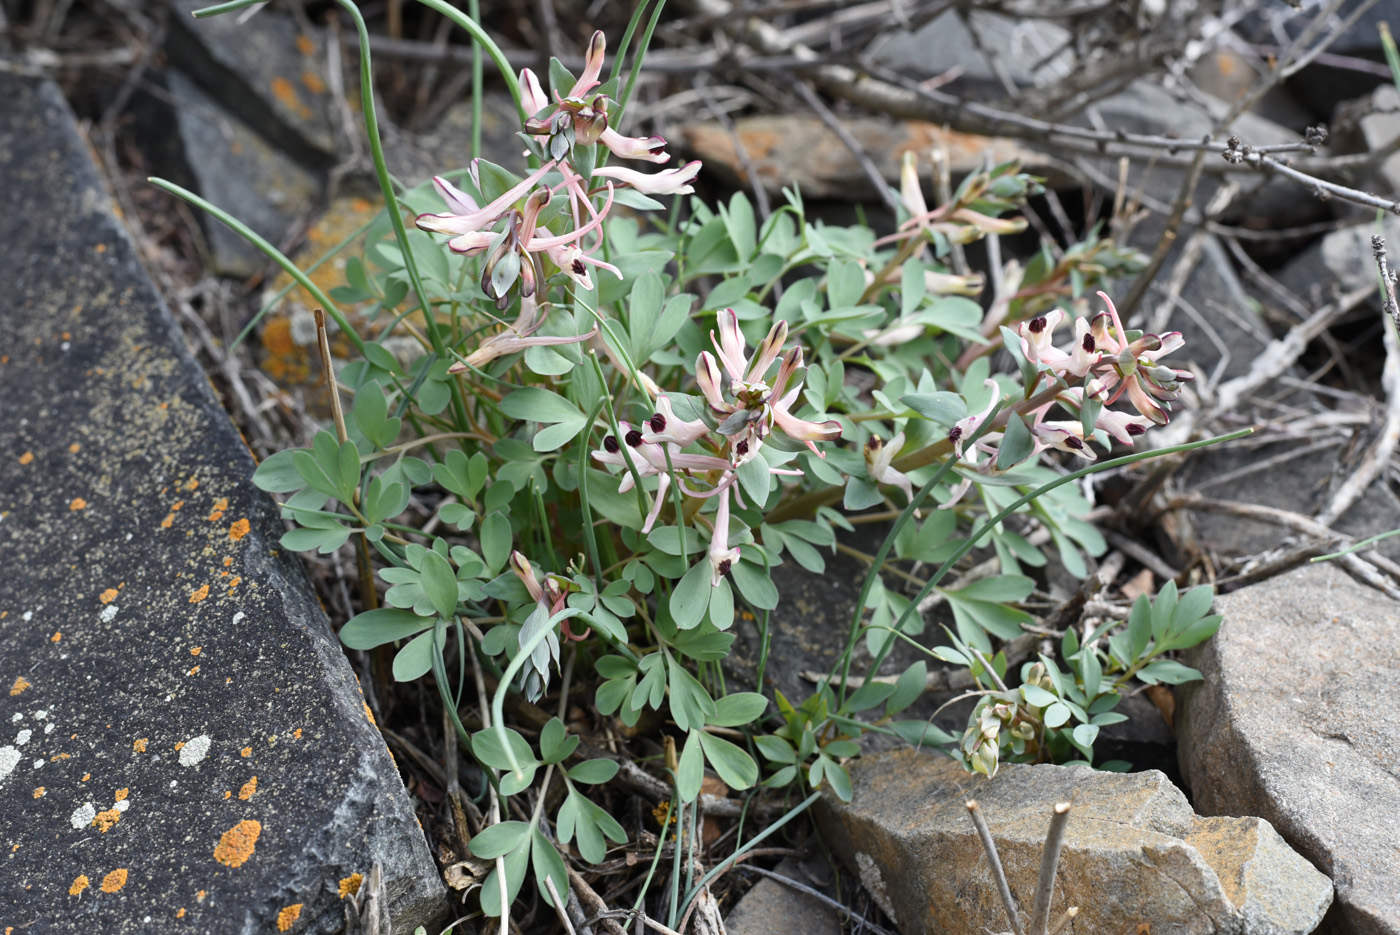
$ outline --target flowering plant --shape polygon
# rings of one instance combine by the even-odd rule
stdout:
[[[259,487],[285,495],[286,548],[332,552],[355,540],[365,610],[343,626],[341,640],[358,651],[394,645],[393,678],[432,676],[458,734],[485,775],[494,807],[471,852],[494,865],[480,892],[486,913],[504,914],[531,870],[551,905],[570,885],[556,842],[597,863],[623,828],[577,786],[610,781],[619,763],[599,753],[565,766],[584,747],[568,708],[579,660],[589,664],[593,706],[628,730],[646,720],[664,736],[673,807],[682,811],[699,796],[706,765],[731,789],[828,786],[845,799],[852,790],[842,762],[871,729],[924,743],[955,740],[922,720],[896,720],[923,692],[926,664],[848,693],[848,671],[862,641],[874,675],[896,642],[922,633],[921,601],[936,589],[953,612],[953,652],[988,653],[1032,618],[1017,606],[1035,585],[1021,570],[1049,561],[1030,537],[1040,531],[1074,575],[1105,545],[1080,515],[1089,508],[1050,456],[1089,459],[1166,421],[1190,374],[1158,363],[1182,338],[1127,331],[1105,294],[1106,312],[1085,318],[1085,288],[1144,265],[1141,255],[1098,238],[1002,271],[992,307],[980,307],[981,277],[949,269],[953,247],[1025,227],[1012,213],[1040,184],[1011,163],[968,175],[945,205],[928,208],[912,156],[903,165],[899,228],[887,237],[810,218],[798,191],[764,219],[741,193],[716,207],[692,196],[700,163],[645,172],[610,159],[660,166],[672,160],[664,138],[623,136],[619,70],[604,80],[606,43],[593,36],[579,77],[553,62],[550,94],[529,68],[507,79],[520,108],[523,175],[477,157],[462,171],[400,193],[382,169],[366,46],[362,41],[364,112],[388,207],[352,280],[331,298],[273,250],[362,353],[337,375],[355,402],[307,447],[270,456],[254,475]],[[771,570],[789,561],[819,575],[853,512],[894,524],[865,581],[839,665],[805,701],[724,688],[722,670],[740,617],[763,630],[780,597]],[[988,544],[1000,571],[962,587],[938,587],[954,560]],[[941,568],[914,598],[885,583],[881,574],[930,563]],[[505,705],[533,712],[556,696],[560,715],[527,734],[505,723]],[[467,662],[478,672],[478,718],[469,729],[460,712]],[[502,820],[502,800],[536,789],[529,820]],[[551,822],[544,792],[557,772],[567,791]],[[430,0],[490,50],[490,39],[455,9]],[[991,350],[1009,351],[1020,373],[992,373]],[[361,308],[371,337],[362,338],[338,305]],[[1073,316],[1073,343],[1057,349],[1052,332]],[[641,220],[665,197],[673,199],[669,220]],[[389,337],[409,336],[413,354],[391,353]]]

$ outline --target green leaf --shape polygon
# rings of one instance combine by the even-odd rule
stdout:
[[[894,722],[889,725],[898,735],[908,743],[915,746],[937,746],[953,742],[955,738],[932,723],[920,720],[905,720]]]
[[[276,493],[285,493],[299,490],[306,486],[306,481],[296,467],[293,458],[296,450],[283,450],[270,456],[259,464],[253,475],[253,484],[261,490]]]
[[[517,763],[523,767],[537,763],[528,741],[514,729],[495,727],[480,730],[471,736],[472,752],[476,759],[488,766],[502,770],[512,770],[511,760],[506,751],[506,744],[510,747]],[[501,734],[506,735],[503,743]]]
[[[522,821],[504,821],[487,827],[471,839],[469,847],[474,856],[483,860],[493,860],[515,849],[522,841],[526,840],[530,830],[530,823]]]
[[[721,578],[718,584],[710,589],[708,614],[710,623],[720,630],[727,630],[734,622],[734,605],[733,594],[728,578]]]
[[[1058,728],[1068,721],[1071,715],[1071,709],[1062,702],[1057,701],[1044,711],[1043,720],[1046,726],[1052,728]]]
[[[853,795],[852,783],[849,775],[845,768],[838,763],[831,761],[826,766],[824,777],[832,790],[840,800],[845,803],[851,802]]]
[[[895,689],[886,702],[885,715],[891,717],[913,704],[923,692],[927,681],[927,664],[921,660],[909,666],[896,680]]]
[[[393,661],[392,670],[395,680],[402,682],[412,681],[431,670],[433,659],[433,643],[435,631],[431,629],[411,640],[398,652]]]
[[[580,737],[569,735],[560,719],[556,717],[549,720],[542,730],[539,738],[541,759],[545,764],[557,763],[567,758],[579,745]]]
[[[1152,637],[1152,615],[1150,603],[1145,595],[1139,594],[1136,599],[1129,617],[1128,625],[1129,647],[1134,660],[1141,657]]]
[[[350,619],[341,629],[339,635],[342,642],[350,649],[367,650],[386,643],[408,638],[433,625],[434,618],[418,616],[410,611],[391,608],[379,608],[361,613]]]
[[[772,735],[764,735],[755,738],[755,744],[763,756],[770,761],[774,762],[791,764],[796,762],[796,754],[791,745],[783,738]]]
[[[682,555],[682,527],[672,525],[654,528],[647,536],[647,541],[656,548],[666,554],[676,556]],[[685,552],[693,555],[703,550],[703,544],[699,532],[688,525],[684,530]]]
[[[757,722],[767,709],[768,699],[761,694],[752,692],[734,692],[721,697],[715,701],[715,714],[706,718],[707,725],[736,727]]]
[[[692,566],[672,590],[669,605],[673,620],[679,629],[687,630],[695,627],[704,619],[709,606],[711,582],[710,578],[711,568],[708,558],[703,557]]]
[[[1155,684],[1159,682],[1174,685],[1202,679],[1202,674],[1195,669],[1171,660],[1156,660],[1137,672],[1137,678],[1149,684]]]
[[[716,736],[703,732],[693,732],[692,737],[697,733],[706,758],[714,768],[720,779],[733,789],[747,789],[757,782],[759,774],[757,765],[746,751],[734,744]]]
[[[1024,684],[1018,688],[1024,700],[1033,707],[1046,708],[1054,704],[1059,700],[1056,695],[1039,686]]]
[[[499,408],[502,413],[512,418],[543,423],[552,426],[538,432],[533,442],[533,449],[540,452],[553,450],[575,437],[584,428],[587,418],[578,408],[558,394],[536,387],[524,387],[513,391],[501,400]]]
[[[848,697],[842,713],[855,713],[871,709],[886,701],[895,692],[895,685],[888,683],[868,681]]]
[[[861,511],[884,501],[884,496],[875,483],[868,479],[854,475],[850,475],[847,480],[843,502],[844,509],[849,512]]]
[[[1098,695],[1102,678],[1102,669],[1096,652],[1091,648],[1086,648],[1080,658],[1080,667],[1084,691],[1087,698],[1092,699]]]
[[[1169,580],[1160,590],[1152,605],[1152,633],[1154,641],[1160,644],[1165,639],[1176,611],[1178,600],[1178,590],[1174,581]]]
[[[900,402],[928,420],[949,428],[967,415],[967,407],[961,396],[955,393],[946,391],[929,394],[910,394],[900,397]]]
[[[500,511],[493,511],[484,517],[480,525],[479,537],[482,554],[489,572],[493,575],[498,574],[505,565],[511,551],[512,535],[509,519]]]
[[[731,565],[730,575],[745,599],[756,608],[770,610],[778,606],[779,592],[766,571],[759,566],[746,560],[742,560]]]
[[[1197,621],[1208,614],[1214,598],[1214,589],[1208,585],[1202,585],[1194,588],[1181,598],[1172,619],[1170,630],[1174,633]]]
[[[527,835],[513,848],[504,857],[506,888],[505,897],[506,905],[513,903],[522,887],[530,867],[530,837]],[[497,875],[500,867],[492,870],[482,887],[480,899],[482,910],[487,916],[498,917],[502,916],[505,907],[501,905],[500,886]]]
[[[537,828],[532,831],[531,861],[539,890],[546,904],[554,907],[554,901],[546,885],[546,880],[552,881],[560,899],[567,900],[569,887],[567,871],[562,858],[555,847],[544,836]]]
[[[430,549],[424,552],[420,570],[422,587],[434,609],[442,618],[449,618],[454,615],[457,604],[457,583],[455,573],[446,558]]]
[[[678,762],[676,777],[677,794],[682,802],[692,802],[698,797],[703,779],[703,756],[700,738],[705,735],[699,729],[690,731]]]
[[[736,473],[741,489],[753,508],[762,510],[768,499],[772,477],[769,465],[761,449],[758,454],[738,467]]]
[[[1024,419],[1019,413],[1013,411],[1009,414],[1005,427],[1003,437],[999,445],[996,466],[998,470],[1005,471],[1027,460],[1034,451],[1035,439]]]
[[[616,775],[619,769],[618,763],[610,759],[600,758],[582,762],[569,769],[567,773],[570,779],[576,782],[587,784],[601,784],[611,781]]]

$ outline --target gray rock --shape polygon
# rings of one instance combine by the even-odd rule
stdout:
[[[998,96],[1006,92],[991,64],[979,50],[974,36],[958,12],[949,10],[912,32],[896,32],[872,45],[870,55],[878,63],[916,78],[929,78],[956,68],[961,69],[954,89],[989,91]],[[1061,24],[1043,20],[1014,18],[979,10],[968,14],[985,47],[997,50],[996,60],[1008,79],[1017,86],[1028,86],[1062,78],[1071,67],[1072,57],[1064,48],[1071,35]],[[1040,67],[1033,71],[1030,63],[1040,63]]]
[[[1073,802],[1056,883],[1052,919],[1068,906],[1079,906],[1075,932],[1230,933],[1310,933],[1332,901],[1332,883],[1283,843],[1267,822],[1256,819],[1196,818],[1181,792],[1157,771],[1119,775],[1073,767],[1005,765],[993,781],[971,776],[950,759],[904,750],[864,758],[850,765],[855,795],[849,806],[825,795],[818,816],[832,847],[860,876],[867,889],[907,935],[970,935],[1006,930],[1006,922],[985,857],[963,803],[973,797],[980,803],[1014,894],[1029,908],[1052,803]]]
[[[1283,837],[1335,880],[1337,900],[1323,930],[1371,935],[1400,932],[1400,717],[1391,701],[1400,689],[1400,644],[1395,633],[1396,604],[1358,584],[1332,565],[1309,566],[1218,599],[1217,608],[1225,617],[1220,631],[1189,660],[1205,677],[1185,690],[1178,716],[1181,764],[1198,808],[1209,814],[1254,814],[1272,823]]]
[[[171,15],[165,50],[171,64],[191,76],[202,88],[274,146],[311,168],[328,168],[338,157],[332,118],[333,101],[325,79],[324,36],[318,31],[300,33],[293,18],[271,9],[248,10],[195,20],[191,13],[209,5],[201,0],[171,0]]]
[[[385,126],[385,154],[391,172],[411,185],[428,181],[435,175],[466,167],[471,159],[471,129],[472,103],[469,98],[452,106],[425,133],[413,133]],[[487,91],[483,96],[483,108],[481,157],[520,174],[526,164],[522,154],[526,146],[518,135],[523,126],[512,99],[506,92]]]
[[[117,221],[69,109],[51,83],[0,75],[0,246],[7,260],[0,322],[7,339],[0,362],[0,536],[0,684],[0,837],[6,852],[0,877],[0,924],[29,933],[126,933],[164,929],[228,933],[337,931],[345,919],[340,889],[381,863],[397,934],[437,919],[444,892],[406,792],[301,566],[277,545],[282,527],[274,504],[249,483],[253,462],[140,265],[135,248]]]
[[[725,917],[725,925],[728,935],[842,935],[841,917],[831,906],[782,882],[765,877],[752,887]],[[812,887],[803,877],[801,866],[795,859],[787,858],[779,866],[775,872]]]
[[[1336,292],[1347,292],[1375,282],[1376,268],[1370,240],[1377,232],[1373,213],[1367,221],[1326,234],[1300,253],[1275,274],[1276,279],[1312,307],[1323,304]],[[1381,232],[1390,246],[1400,244],[1400,218],[1386,215]]]
[[[170,72],[167,77],[176,128],[183,153],[183,169],[197,193],[243,222],[274,245],[281,245],[296,222],[307,215],[321,195],[321,178],[276,148],[179,72]],[[198,212],[209,248],[211,267],[215,272],[232,277],[248,277],[269,263],[265,255],[226,225],[203,212]]]

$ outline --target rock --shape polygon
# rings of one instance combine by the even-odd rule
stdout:
[[[842,927],[839,914],[828,904],[781,882],[765,877],[752,887],[725,917],[725,926],[729,935],[841,935]],[[787,858],[777,868],[776,873],[810,886],[814,885],[803,877],[801,865],[795,859]]]
[[[845,806],[828,793],[817,814],[832,848],[858,873],[867,889],[906,934],[974,935],[1008,928],[985,856],[963,803],[976,797],[996,843],[1012,890],[1028,913],[1052,804],[1073,802],[1052,905],[1052,919],[1069,906],[1079,906],[1075,932],[1218,933],[1306,933],[1313,930],[1332,900],[1331,882],[1285,845],[1267,822],[1252,818],[1196,818],[1181,792],[1156,771],[1121,775],[1077,767],[1004,765],[994,780],[975,778],[944,757],[903,749],[850,763],[854,800]]]
[[[0,246],[6,257],[6,301],[1,305],[0,410],[0,683],[0,839],[5,857],[0,879],[0,925],[42,933],[131,933],[156,927],[218,933],[338,931],[344,920],[343,896],[380,864],[396,934],[436,921],[444,893],[406,791],[299,562],[277,546],[282,527],[275,504],[251,485],[252,460],[151,284],[112,209],[71,114],[54,84],[0,75]]]
[[[818,117],[807,115],[779,115],[742,118],[734,122],[734,134],[715,122],[686,124],[679,133],[680,148],[704,161],[707,172],[718,172],[727,184],[743,188],[751,184],[734,145],[737,136],[765,189],[777,195],[784,186],[798,185],[805,198],[867,201],[880,195],[848,147]],[[1043,175],[1048,172],[1064,177],[1042,156],[1017,141],[966,134],[921,121],[897,121],[886,117],[842,117],[842,124],[863,145],[884,179],[897,189],[904,154],[911,151],[917,156],[922,180],[929,180],[929,150],[940,145],[949,151],[952,176],[956,178],[981,169],[989,158],[993,165],[1018,158],[1028,172]]]
[[[180,73],[171,71],[166,78],[172,102],[169,112],[181,147],[179,164],[160,169],[252,228],[275,246],[282,246],[293,226],[304,219],[321,196],[321,177],[287,156]],[[197,211],[208,244],[211,269],[220,274],[242,279],[268,266],[268,258],[234,231],[205,212]]]
[[[873,61],[917,79],[925,79],[958,69],[953,89],[959,93],[973,92],[980,97],[1004,95],[1006,90],[958,10],[948,10],[916,30],[895,32],[870,47]],[[1023,87],[1058,79],[1068,72],[1073,58],[1065,48],[1072,36],[1060,23],[1031,17],[1015,18],[976,9],[967,14],[986,47],[999,50],[997,61],[1013,84]],[[1033,71],[1031,63],[1039,63]]]
[[[1381,22],[1400,23],[1400,4],[1393,0],[1382,0],[1373,4],[1344,32],[1328,45],[1324,54],[1294,75],[1289,82],[1290,89],[1317,114],[1328,115],[1338,103],[1367,93],[1378,85],[1389,83],[1379,29]],[[1234,29],[1249,44],[1264,54],[1276,55],[1282,46],[1290,45],[1312,25],[1321,12],[1321,6],[1313,4],[1269,4],[1247,13]],[[1348,0],[1337,9],[1327,24],[1337,26],[1361,4],[1360,0]],[[1338,56],[1364,60],[1359,62],[1332,62]],[[1378,67],[1365,69],[1372,62]]]
[[[1365,152],[1377,151],[1393,142],[1400,133],[1400,93],[1393,84],[1382,84],[1369,97],[1363,99],[1365,113],[1357,118],[1356,125],[1360,135],[1360,151]],[[1393,154],[1386,158],[1377,171],[1379,184],[1377,188],[1382,194],[1400,192],[1400,154]]]
[[[453,105],[423,133],[413,133],[385,126],[385,152],[390,171],[411,186],[427,182],[435,175],[467,167],[471,158],[472,133],[471,128],[472,104],[469,98]],[[526,146],[518,136],[523,126],[513,101],[506,92],[487,90],[483,96],[481,157],[522,176],[526,163],[522,155]]]
[[[1370,239],[1378,232],[1371,212],[1370,221],[1330,232],[1297,255],[1275,274],[1276,280],[1297,295],[1310,309],[1326,303],[1337,293],[1352,291],[1375,282],[1377,273]],[[1400,217],[1386,215],[1384,219],[1382,233],[1389,245],[1400,245]]]
[[[1375,935],[1400,932],[1400,717],[1391,701],[1400,689],[1400,643],[1395,632],[1396,604],[1356,583],[1334,565],[1308,566],[1218,599],[1217,610],[1225,616],[1221,630],[1187,661],[1201,669],[1205,680],[1187,686],[1177,711],[1181,764],[1198,808],[1208,814],[1254,814],[1272,823],[1289,843],[1335,880],[1337,898],[1323,931]]]
[[[209,5],[201,0],[171,0],[171,15],[165,50],[171,64],[193,78],[202,88],[274,146],[311,168],[327,168],[339,158],[332,120],[333,101],[325,79],[325,37],[318,32],[302,33],[290,17],[264,8],[250,16],[247,10],[194,20],[192,12]]]

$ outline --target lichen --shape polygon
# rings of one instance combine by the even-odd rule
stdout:
[[[347,877],[340,880],[338,886],[339,897],[343,899],[357,894],[363,882],[363,874],[356,872]]]
[[[256,841],[263,829],[259,821],[248,819],[244,819],[223,834],[214,850],[214,857],[219,862],[233,868],[241,866],[254,854]]]
[[[126,868],[119,868],[107,874],[104,878],[101,885],[101,890],[105,893],[114,893],[120,890],[127,883],[128,871]]]
[[[279,932],[285,932],[289,930],[299,917],[303,906],[304,905],[300,903],[287,906],[280,910],[277,920],[277,927]]]
[[[78,895],[86,889],[90,884],[89,878],[84,874],[79,874],[74,880],[69,890],[69,895]]]

